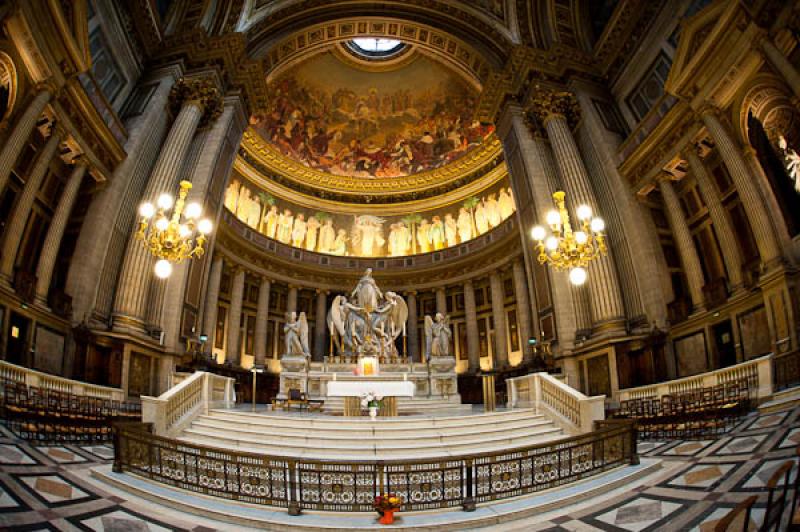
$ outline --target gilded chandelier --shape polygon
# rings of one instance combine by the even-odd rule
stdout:
[[[551,264],[557,270],[569,270],[570,281],[576,285],[581,285],[586,281],[587,273],[585,269],[589,262],[607,253],[604,237],[605,222],[599,217],[593,217],[592,209],[587,205],[580,205],[576,210],[577,217],[580,222],[580,230],[573,231],[565,205],[565,192],[557,191],[552,195],[558,210],[552,210],[546,214],[547,224],[550,228],[551,234],[542,226],[535,226],[530,234],[537,243],[539,264]]]
[[[212,222],[206,218],[195,222],[202,215],[202,206],[195,202],[185,205],[185,199],[192,186],[189,181],[181,181],[179,194],[176,201],[169,193],[160,194],[154,207],[149,201],[140,205],[139,212],[141,219],[136,236],[158,260],[155,265],[155,274],[160,278],[168,278],[172,271],[172,263],[179,263],[183,260],[203,256],[207,235],[212,231]],[[167,213],[175,204],[171,215]]]

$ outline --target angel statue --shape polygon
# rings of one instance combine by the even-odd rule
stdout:
[[[781,134],[778,138],[779,147],[783,152],[785,160],[785,167],[789,177],[793,182],[796,193],[800,193],[800,155],[793,149],[789,147],[785,138]]]
[[[434,319],[429,315],[425,315],[425,322],[424,326],[426,343],[425,344],[425,355],[428,360],[433,357],[446,357],[450,356],[449,347],[450,349],[450,340],[452,336],[452,332],[449,325],[449,317],[437,312]]]
[[[284,327],[286,352],[284,356],[297,356],[310,357],[310,353],[308,339],[308,325],[305,312],[301,312],[298,317],[295,312],[286,312],[286,323]]]

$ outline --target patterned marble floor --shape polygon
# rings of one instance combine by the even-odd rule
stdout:
[[[784,460],[795,457],[795,448],[800,442],[800,408],[791,411],[749,416],[729,435],[716,441],[642,442],[639,447],[641,455],[663,459],[664,469],[634,486],[618,489],[569,507],[484,530],[523,531],[543,530],[618,531],[710,531],[717,520],[744,498],[754,494],[760,496],[753,520],[762,520],[766,493],[763,486],[771,474]],[[204,532],[218,529],[242,531],[241,527],[186,514],[139,499],[127,499],[89,477],[90,468],[110,461],[114,451],[107,445],[38,447],[21,442],[0,426],[0,529],[17,531],[50,530],[101,530],[113,532],[131,532],[169,530],[189,530]]]

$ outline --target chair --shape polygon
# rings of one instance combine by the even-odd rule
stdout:
[[[750,515],[753,507],[758,497],[754,495],[749,497],[740,503],[714,525],[714,532],[748,532],[748,527],[750,523]]]
[[[788,529],[790,531],[800,531],[800,508],[798,508],[798,504],[800,497],[800,469],[795,477],[792,496],[789,516]],[[800,445],[796,449],[796,453],[799,459],[800,457]]]
[[[767,483],[767,487],[769,491],[766,509],[763,523],[759,530],[761,532],[769,532],[773,531],[778,532],[781,528],[782,519],[787,505],[788,494],[790,486],[789,480],[794,461],[790,460],[783,463],[773,474]],[[778,484],[783,477],[783,486],[779,488]]]
[[[287,406],[289,410],[294,405],[298,406],[300,410],[308,408],[308,401],[305,394],[298,389],[294,388],[288,389],[288,395]]]

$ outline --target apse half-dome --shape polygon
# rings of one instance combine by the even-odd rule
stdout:
[[[497,157],[501,147],[494,136],[494,126],[474,119],[482,87],[457,69],[401,41],[383,42],[369,39],[364,42],[353,40],[339,43],[269,74],[267,105],[253,113],[243,146],[253,160],[272,172],[307,185],[315,185],[324,190],[358,193],[379,188],[384,193],[400,193],[429,188],[460,179]]]

